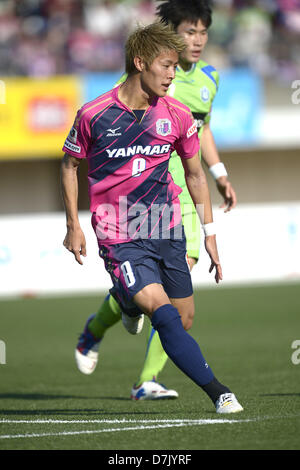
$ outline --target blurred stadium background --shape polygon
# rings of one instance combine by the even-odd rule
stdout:
[[[66,231],[59,185],[59,173],[62,145],[79,107],[110,88],[123,71],[123,44],[128,33],[138,22],[149,23],[154,19],[155,2],[148,0],[22,0],[1,0],[0,5],[0,192],[0,296],[33,295],[63,292],[86,292],[108,287],[110,282],[98,257],[96,243],[89,222],[86,173],[84,164],[79,175],[79,205],[82,223],[88,239],[88,256],[83,267],[78,266],[61,245]],[[221,156],[227,167],[238,197],[238,207],[228,215],[219,210],[220,199],[214,184],[208,176],[219,234],[218,238],[224,272],[224,284],[300,280],[300,194],[299,185],[300,163],[300,4],[298,0],[214,0],[213,24],[203,59],[220,70],[220,87],[213,110],[212,126]],[[205,254],[193,274],[195,285],[214,284],[208,273],[208,261]]]

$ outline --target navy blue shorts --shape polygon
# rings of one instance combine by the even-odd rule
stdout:
[[[132,301],[133,296],[146,286],[153,283],[157,283],[161,284],[169,298],[183,298],[191,296],[193,292],[191,277],[187,260],[185,236],[183,239],[140,239],[129,242],[107,246],[108,247],[101,246],[99,252],[104,261],[106,270],[110,275],[114,286],[111,293],[120,304],[124,312],[130,315],[136,315],[141,313]]]

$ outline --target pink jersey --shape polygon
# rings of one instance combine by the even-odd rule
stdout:
[[[83,106],[78,112],[73,126],[64,144],[63,151],[77,158],[88,158],[88,170],[90,209],[93,214],[92,221],[100,245],[127,242],[136,238],[166,238],[165,232],[177,226],[181,221],[180,208],[178,196],[182,190],[173,181],[168,169],[170,155],[175,149],[182,159],[192,158],[199,150],[199,143],[196,126],[189,108],[170,96],[155,99],[139,121],[133,111],[118,99],[118,86],[110,91]]]

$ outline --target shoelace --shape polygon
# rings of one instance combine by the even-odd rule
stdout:
[[[227,401],[228,401],[232,402],[233,400],[232,399],[232,395],[230,394],[225,394],[221,397],[220,402],[220,404],[222,404]]]

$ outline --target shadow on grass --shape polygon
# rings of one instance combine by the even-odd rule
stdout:
[[[270,393],[266,394],[260,394],[260,396],[262,396],[269,397],[267,396],[273,397],[271,396],[275,397],[278,397],[283,396],[281,397],[289,396],[293,396],[300,397],[300,393]]]
[[[0,399],[5,399],[28,400],[35,400],[70,399],[91,399],[112,400],[127,401],[131,401],[131,399],[126,397],[114,397],[110,396],[100,397],[101,396],[94,397],[90,396],[86,397],[86,396],[62,395],[54,394],[32,393],[4,393],[0,395]]]
[[[27,409],[0,409],[0,416],[39,416],[43,415],[50,416],[56,415],[69,416],[85,416],[89,414],[100,417],[106,416],[127,415],[160,415],[164,411],[145,411],[147,410],[135,411],[130,410],[126,411],[107,411],[106,409],[96,408],[75,408],[65,409],[67,408],[60,409],[57,408],[53,409],[37,409],[33,410]],[[121,401],[133,403],[131,399],[126,397],[99,396],[95,397],[91,397],[67,395],[32,393],[0,393],[0,399],[23,400],[35,401],[42,400],[76,399],[101,400],[108,400]]]
[[[100,417],[109,416],[115,416],[126,415],[124,416],[133,415],[159,415],[164,412],[150,411],[128,411],[120,412],[122,411],[113,412],[109,412],[105,410],[97,409],[92,409],[86,408],[88,409],[44,409],[30,410],[26,409],[22,410],[0,410],[0,416],[46,416],[51,416],[55,415],[66,416],[74,416],[78,417],[78,415],[86,417],[87,414],[91,414],[93,416],[102,416]]]

